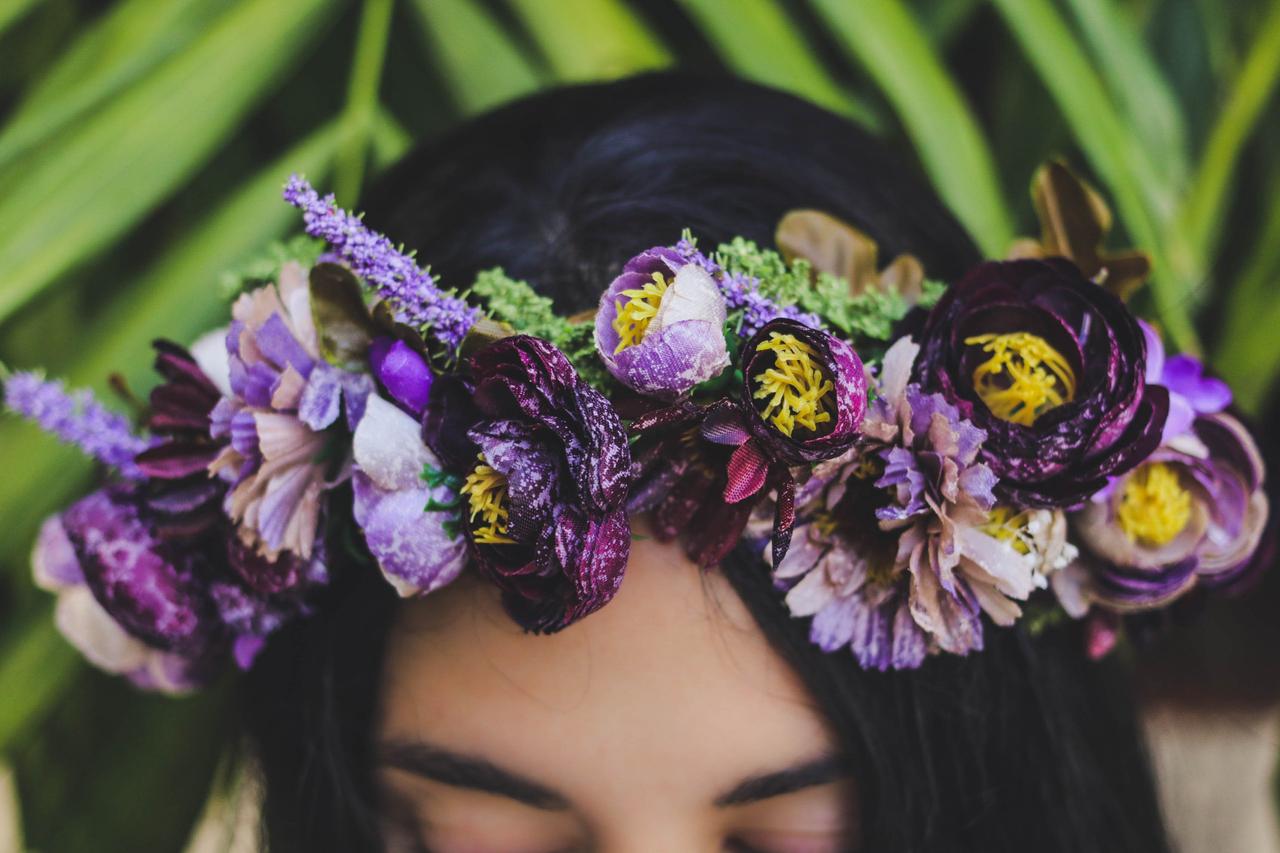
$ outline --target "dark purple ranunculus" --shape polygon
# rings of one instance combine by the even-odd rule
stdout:
[[[652,511],[655,535],[666,540],[683,534],[689,558],[707,567],[720,562],[735,545],[755,506],[771,492],[776,495],[772,539],[773,559],[779,564],[787,550],[794,521],[795,481],[790,467],[837,457],[854,445],[866,406],[866,380],[862,362],[846,342],[794,320],[780,318],[764,325],[742,349],[743,401],[723,400],[705,407],[685,402],[644,415],[633,422],[632,429],[638,436],[636,475],[638,486],[631,501],[633,511]]]
[[[451,470],[466,472],[462,487],[463,525],[477,567],[499,585],[508,612],[528,631],[555,632],[609,602],[620,584],[629,554],[630,527],[625,504],[630,478],[630,454],[625,430],[611,403],[580,378],[565,355],[548,342],[527,335],[500,339],[471,356],[465,365],[470,401],[459,405],[463,390],[449,387],[456,379],[437,379],[424,426],[426,442]]]
[[[916,375],[927,390],[941,392],[965,417],[987,434],[983,459],[999,477],[1002,498],[1024,507],[1075,506],[1105,486],[1108,478],[1125,473],[1151,454],[1159,443],[1168,412],[1168,393],[1144,381],[1146,352],[1144,336],[1136,320],[1120,300],[1084,277],[1070,261],[1058,259],[983,263],[947,291],[926,320]]]

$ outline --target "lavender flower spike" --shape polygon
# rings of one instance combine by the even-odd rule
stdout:
[[[149,439],[136,435],[125,417],[102,406],[88,390],[68,391],[60,381],[45,379],[35,372],[15,372],[4,379],[4,406],[11,411],[30,420],[65,443],[77,446],[89,456],[106,465],[115,468],[125,479],[138,480],[145,476],[135,463],[135,456],[150,447]]]
[[[411,256],[397,249],[388,238],[366,227],[360,217],[338,207],[332,194],[323,197],[300,175],[292,175],[286,185],[282,196],[287,202],[303,211],[306,234],[325,241],[348,266],[396,309],[396,319],[410,326],[427,329],[452,355],[456,353],[463,339],[480,314],[477,308],[467,305],[464,300],[439,287],[431,274],[418,266]]]

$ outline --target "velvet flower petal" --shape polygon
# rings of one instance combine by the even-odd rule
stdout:
[[[940,393],[986,435],[983,458],[999,478],[1002,498],[1022,507],[1064,507],[1078,504],[1106,485],[1107,478],[1125,473],[1151,454],[1160,441],[1168,410],[1168,394],[1162,387],[1146,385],[1146,345],[1139,324],[1120,300],[1086,278],[1067,260],[1053,259],[985,263],[947,290],[926,320],[915,374],[926,390]]]
[[[470,388],[461,388],[459,378],[439,379],[433,387],[424,427],[427,444],[452,466],[465,463],[467,474],[462,488],[463,526],[476,567],[500,587],[507,610],[528,631],[549,632],[561,629],[605,604],[618,589],[628,556],[630,538],[625,505],[631,478],[630,453],[625,431],[611,403],[578,376],[568,359],[550,343],[527,335],[503,338],[472,355],[465,366]]]
[[[422,441],[418,422],[382,397],[371,396],[353,439],[353,453],[356,469],[353,475],[354,516],[376,561],[387,579],[402,597],[427,593],[448,584],[460,574],[466,562],[465,542],[456,530],[450,530],[451,515],[442,509],[455,503],[458,497],[443,481],[433,486],[424,479],[424,472],[439,470],[440,462]]]
[[[711,274],[697,264],[685,262],[675,250],[654,248],[630,260],[602,296],[595,320],[595,339],[598,352],[609,372],[623,384],[645,395],[672,400],[722,372],[730,364],[724,332],[726,313],[724,298]]]

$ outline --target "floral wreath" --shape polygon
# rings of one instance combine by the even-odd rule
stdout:
[[[1228,410],[1232,392],[1191,355],[1167,355],[1156,329],[1133,316],[1123,300],[1147,277],[1144,255],[1101,251],[1111,218],[1098,196],[1060,164],[1048,164],[1033,183],[1043,237],[1016,245],[1013,260],[983,263],[948,288],[929,279],[910,255],[879,268],[875,244],[854,228],[818,211],[793,211],[778,225],[776,253],[739,238],[705,255],[690,235],[627,260],[591,315],[559,318],[547,299],[497,269],[481,273],[467,292],[446,291],[417,261],[295,175],[284,189],[313,239],[293,242],[269,279],[248,277],[231,307],[231,323],[186,347],[156,341],[157,385],[140,432],[124,417],[34,372],[4,373],[4,403],[110,468],[104,486],[44,522],[32,557],[35,582],[57,594],[56,624],[91,662],[147,688],[179,693],[209,682],[230,658],[247,670],[273,631],[310,612],[336,571],[378,570],[402,597],[428,595],[470,569],[498,586],[507,612],[529,632],[556,632],[606,604],[619,588],[633,537],[629,518],[644,512],[655,538],[680,541],[693,562],[713,567],[741,542],[762,552],[791,614],[810,618],[811,640],[828,653],[848,648],[865,669],[913,669],[932,654],[981,650],[987,627],[1086,618],[1088,654],[1101,657],[1116,643],[1126,614],[1166,607],[1192,590],[1238,586],[1256,559],[1268,515],[1260,454],[1250,434]]]

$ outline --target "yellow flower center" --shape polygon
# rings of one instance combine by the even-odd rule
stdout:
[[[1191,493],[1181,485],[1177,470],[1164,463],[1156,462],[1144,465],[1126,479],[1116,514],[1119,525],[1130,540],[1157,547],[1169,543],[1185,528],[1191,517]]]
[[[816,362],[817,353],[812,347],[790,334],[771,332],[768,339],[757,346],[757,352],[771,351],[776,354],[773,365],[753,378],[758,385],[753,398],[766,401],[761,416],[787,437],[791,437],[797,426],[816,434],[820,425],[831,421],[834,409],[833,384]]]
[[[1020,554],[1025,555],[1031,552],[1031,546],[1027,541],[1027,535],[1025,529],[1029,519],[1028,511],[1020,512],[1008,506],[999,505],[993,508],[988,515],[988,519],[979,529],[996,539],[1009,543]]]
[[[467,477],[459,491],[468,498],[470,522],[474,525],[478,517],[481,523],[473,528],[473,538],[476,543],[485,545],[516,544],[515,540],[508,536],[508,490],[506,477],[486,464],[481,456],[481,463],[476,466]]]
[[[615,355],[625,349],[638,344],[642,341],[652,320],[656,315],[663,296],[670,284],[660,272],[654,272],[651,281],[645,283],[643,287],[624,290],[620,293],[627,301],[615,300],[616,315],[612,325],[620,338],[614,352]]]
[[[1026,332],[987,334],[967,338],[964,344],[981,347],[991,357],[975,369],[972,378],[975,391],[994,416],[1012,423],[1029,426],[1042,414],[1073,399],[1076,391],[1076,378],[1067,360],[1043,338]]]

